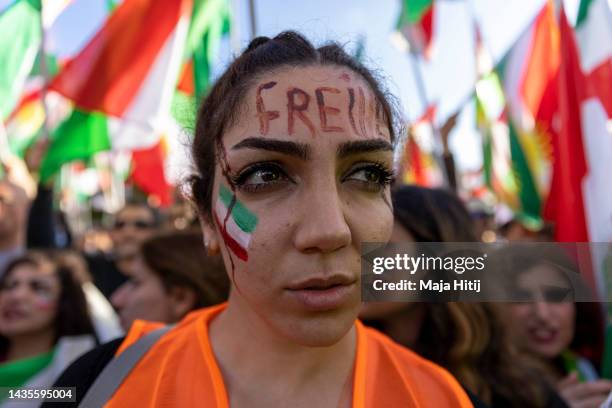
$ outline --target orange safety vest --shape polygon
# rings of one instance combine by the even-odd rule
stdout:
[[[225,308],[226,303],[190,313],[174,328],[163,336],[139,361],[107,404],[106,408],[192,407],[229,408],[229,403],[225,384],[210,344],[208,328],[210,321]],[[394,342],[383,334],[356,321],[357,345],[353,384],[352,408],[381,407],[473,407],[465,392],[452,375],[442,368]],[[162,324],[136,321],[116,354],[119,354],[144,335],[162,326]]]

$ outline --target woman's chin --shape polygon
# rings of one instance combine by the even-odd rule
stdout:
[[[358,308],[342,308],[332,311],[317,313],[311,313],[304,315],[289,318],[283,322],[281,327],[277,326],[276,331],[293,342],[300,345],[308,347],[329,347],[340,342],[353,326],[357,316]]]

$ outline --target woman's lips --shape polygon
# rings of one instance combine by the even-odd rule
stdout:
[[[532,340],[534,340],[536,343],[545,344],[551,343],[555,341],[557,337],[557,330],[544,328],[537,328],[529,330],[529,334]]]
[[[309,287],[297,289],[287,289],[290,295],[294,297],[303,307],[309,311],[318,312],[333,310],[345,304],[353,295],[353,291],[355,287],[356,282],[344,284],[337,284],[324,287]]]
[[[23,311],[18,309],[12,308],[8,309],[6,309],[2,311],[2,317],[6,320],[10,321],[11,320],[19,319],[24,317],[28,315]]]

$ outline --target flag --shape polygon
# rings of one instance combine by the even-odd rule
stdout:
[[[397,23],[396,28],[405,38],[408,42],[412,51],[423,54],[426,59],[430,58],[432,51],[434,19],[434,0],[402,0],[402,5],[401,12]]]
[[[0,14],[0,120],[4,120],[11,112],[17,103],[27,77],[34,63],[41,41],[41,5],[40,0],[18,0],[8,7],[5,11]]]
[[[231,20],[231,14],[228,0],[195,1],[186,48],[186,60],[182,68],[179,83],[172,102],[172,115],[179,125],[190,132],[193,130],[197,108],[200,99],[205,96],[210,86],[211,67],[217,55],[222,36],[230,32]]]
[[[248,250],[252,234],[257,224],[258,220],[254,213],[249,210],[236,198],[235,194],[221,184],[217,202],[215,208],[215,216],[217,224],[221,230],[222,236],[229,249],[240,259],[244,261],[248,261]]]
[[[484,184],[494,193],[498,200],[508,206],[516,214],[520,214],[519,191],[512,164],[510,141],[510,134],[505,107],[505,99],[498,75],[494,71],[487,74],[477,82],[474,96],[476,109],[476,123],[482,137]]]
[[[427,107],[421,117],[416,120],[413,125],[409,127],[408,132],[403,150],[403,156],[401,160],[401,179],[403,183],[430,187],[443,185],[443,176],[442,171],[436,161],[434,154],[434,141],[433,124],[437,108],[435,103]]]
[[[584,0],[580,3],[578,16],[575,30],[580,62],[579,68],[582,82],[581,86],[582,94],[579,109],[581,120],[581,127],[585,158],[588,170],[584,180],[583,189],[586,221],[589,240],[595,242],[612,242],[612,187],[609,182],[612,173],[612,12],[605,0]]]
[[[556,99],[557,77],[560,64],[560,45],[559,32],[552,2],[548,1],[495,69],[502,83],[506,104],[507,135],[512,170],[517,196],[514,205],[510,205],[516,216],[534,227],[538,227],[542,221],[542,206],[550,187],[550,177],[552,157],[551,141],[554,136],[553,118],[557,105]]]
[[[36,61],[23,87],[23,91],[15,107],[5,120],[6,133],[9,146],[13,154],[23,157],[27,148],[42,134],[41,130],[45,121],[45,108],[43,104],[43,94],[45,94],[48,113],[47,124],[51,129],[56,126],[60,118],[64,117],[71,108],[60,95],[54,92],[43,92],[45,80],[41,69],[40,54],[38,54]],[[57,59],[51,55],[46,55],[46,70],[49,75],[54,75],[58,72],[59,66]]]
[[[41,179],[46,180],[56,173],[62,164],[76,159],[86,159],[98,152],[111,149],[128,150],[149,148],[157,143],[166,126],[172,96],[174,92],[184,54],[189,22],[193,8],[193,0],[126,0],[117,7],[106,23],[86,46],[65,67],[54,79],[50,88],[72,101],[75,106],[73,113],[52,135],[52,143],[41,167]]]
[[[26,81],[32,69],[41,46],[42,34],[42,29],[48,29],[63,10],[70,4],[72,0],[41,0],[21,0],[17,0],[0,14],[0,120],[5,120],[14,109],[20,98]]]
[[[129,179],[143,191],[150,196],[155,197],[161,207],[166,207],[172,203],[172,189],[166,178],[164,167],[165,159],[167,155],[165,138],[163,136],[158,143],[151,147],[132,151],[132,167]]]

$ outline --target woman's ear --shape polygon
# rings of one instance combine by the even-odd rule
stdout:
[[[220,244],[217,233],[216,229],[210,217],[204,217],[200,215],[199,220],[203,233],[204,246],[205,246],[208,255],[211,256],[218,255],[220,252]]]

